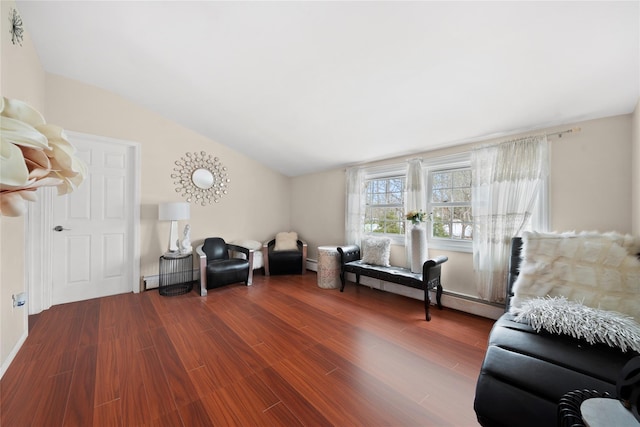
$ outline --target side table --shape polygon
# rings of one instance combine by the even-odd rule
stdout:
[[[187,254],[176,257],[165,257],[164,255],[159,258],[159,294],[165,296],[175,296],[185,294],[191,291],[193,286],[193,261],[192,254]]]
[[[582,403],[580,408],[582,417],[586,427],[605,427],[609,426],[624,427],[639,427],[640,423],[635,419],[630,410],[626,409],[619,400],[611,398],[591,398],[586,400]]]
[[[340,255],[337,250],[337,246],[318,246],[318,260],[317,283],[320,288],[329,289],[336,289],[340,287]]]

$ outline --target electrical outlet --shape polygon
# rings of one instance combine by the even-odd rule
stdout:
[[[26,304],[27,296],[26,292],[22,292],[22,293],[12,295],[13,307],[18,307],[23,306]]]

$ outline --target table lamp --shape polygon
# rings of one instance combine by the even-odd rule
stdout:
[[[161,221],[171,221],[171,226],[169,239],[168,250],[163,256],[170,258],[175,258],[181,256],[177,227],[178,229],[177,221],[182,220],[189,219],[190,215],[190,205],[186,202],[170,202],[166,203],[160,203],[158,209],[158,219]]]

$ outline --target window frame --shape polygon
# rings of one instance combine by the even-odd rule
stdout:
[[[406,176],[407,164],[392,164],[389,165],[373,167],[365,169],[365,174],[363,179],[364,183],[363,196],[365,199],[365,208],[363,224],[364,226],[366,221],[367,197],[367,192],[368,182],[372,180],[388,179],[393,178],[401,178],[405,181],[404,184],[402,194],[402,202],[400,206],[401,209],[404,213],[404,202],[406,195]],[[406,244],[405,240],[406,232],[401,234],[368,232],[363,229],[361,234],[364,236],[369,236],[390,237],[392,244],[399,245],[404,245]],[[406,223],[404,225],[406,228]]]
[[[466,169],[471,169],[471,152],[464,152],[458,154],[423,160],[423,169],[426,176],[426,200],[428,212],[432,212],[434,207],[441,205],[432,203],[432,189],[433,185],[432,178],[432,172]],[[432,224],[429,222],[428,231],[428,244],[430,248],[442,250],[471,253],[473,252],[473,239],[468,240],[434,237]],[[470,202],[468,207],[472,207],[472,202]]]
[[[425,175],[426,189],[426,200],[427,212],[432,212],[433,205],[431,199],[432,189],[431,172],[436,171],[471,168],[471,151],[459,153],[440,157],[423,159],[423,171]],[[544,179],[538,195],[538,199],[532,217],[532,230],[548,231],[550,227],[549,174]],[[432,226],[429,226],[428,245],[432,249],[469,253],[473,253],[473,240],[448,239],[433,237]],[[377,179],[397,177],[406,177],[407,163],[397,164],[391,164],[364,168],[364,181],[366,182],[372,179]],[[362,230],[362,236],[381,236],[390,237],[394,245],[406,245],[406,233],[402,234],[372,233]],[[364,187],[362,197],[366,197],[366,191]],[[406,187],[402,197],[406,197]],[[473,205],[473,199],[470,204]]]

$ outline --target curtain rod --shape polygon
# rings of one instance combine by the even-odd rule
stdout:
[[[575,127],[573,128],[557,132],[547,134],[547,137],[552,136],[556,136],[556,135],[560,138],[562,138],[563,134],[572,133],[577,133],[581,131],[581,128],[579,127]]]

